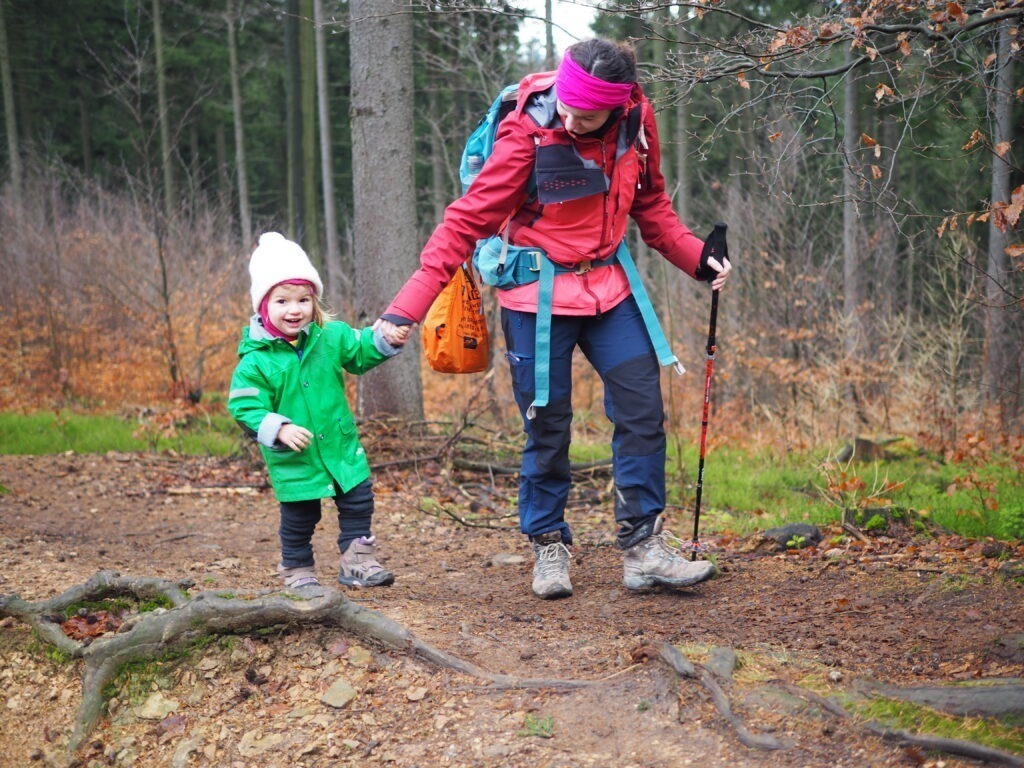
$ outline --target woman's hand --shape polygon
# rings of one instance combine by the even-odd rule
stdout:
[[[292,423],[282,425],[277,436],[277,440],[295,452],[301,452],[311,444],[312,433],[305,428]]]
[[[717,274],[715,278],[711,281],[711,286],[712,290],[720,290],[725,284],[731,272],[732,267],[728,258],[723,259],[724,263],[719,261],[713,257],[707,259],[707,263]]]

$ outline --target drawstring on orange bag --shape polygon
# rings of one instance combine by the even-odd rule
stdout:
[[[445,373],[474,373],[486,370],[490,362],[490,348],[488,328],[482,307],[481,294],[469,268],[463,264],[435,300],[422,324],[422,342],[427,359],[432,369]]]

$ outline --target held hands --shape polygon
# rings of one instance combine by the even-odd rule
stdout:
[[[309,446],[313,434],[305,428],[292,423],[282,425],[277,436],[277,440],[295,452],[300,452]]]
[[[412,332],[413,325],[404,325],[400,326],[382,318],[379,318],[372,327],[375,330],[380,330],[385,340],[393,347],[400,347],[404,346]]]

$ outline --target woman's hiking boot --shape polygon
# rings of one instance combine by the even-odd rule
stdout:
[[[552,599],[572,596],[573,589],[569,576],[570,552],[562,540],[561,531],[554,531],[530,538],[535,554],[532,589],[537,596],[543,599]]]
[[[656,585],[683,587],[692,585],[710,578],[715,572],[715,567],[710,561],[689,561],[677,545],[681,541],[662,529],[663,522],[660,516],[643,523],[635,529],[619,534],[619,546],[624,549],[624,584],[628,589],[635,590]]]
[[[324,590],[318,579],[314,566],[307,566],[292,568],[285,568],[279,564],[277,569],[284,581],[285,588],[306,596],[319,596],[324,594]]]
[[[387,586],[392,584],[395,578],[393,574],[382,566],[375,558],[375,537],[363,537],[353,540],[342,554],[338,581],[343,585],[360,588],[366,587]]]

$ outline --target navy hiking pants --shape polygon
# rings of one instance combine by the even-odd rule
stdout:
[[[572,411],[572,356],[577,345],[603,381],[605,413],[614,426],[612,442],[616,521],[637,525],[660,513],[664,508],[666,443],[659,365],[637,304],[631,296],[601,316],[555,316],[551,318],[549,404],[528,420],[525,412],[533,400],[536,314],[502,308],[501,316],[514,394],[522,416],[527,440],[523,451],[518,501],[521,531],[531,537],[557,530],[565,543],[572,543],[571,531],[563,516],[571,485],[569,452]]]

